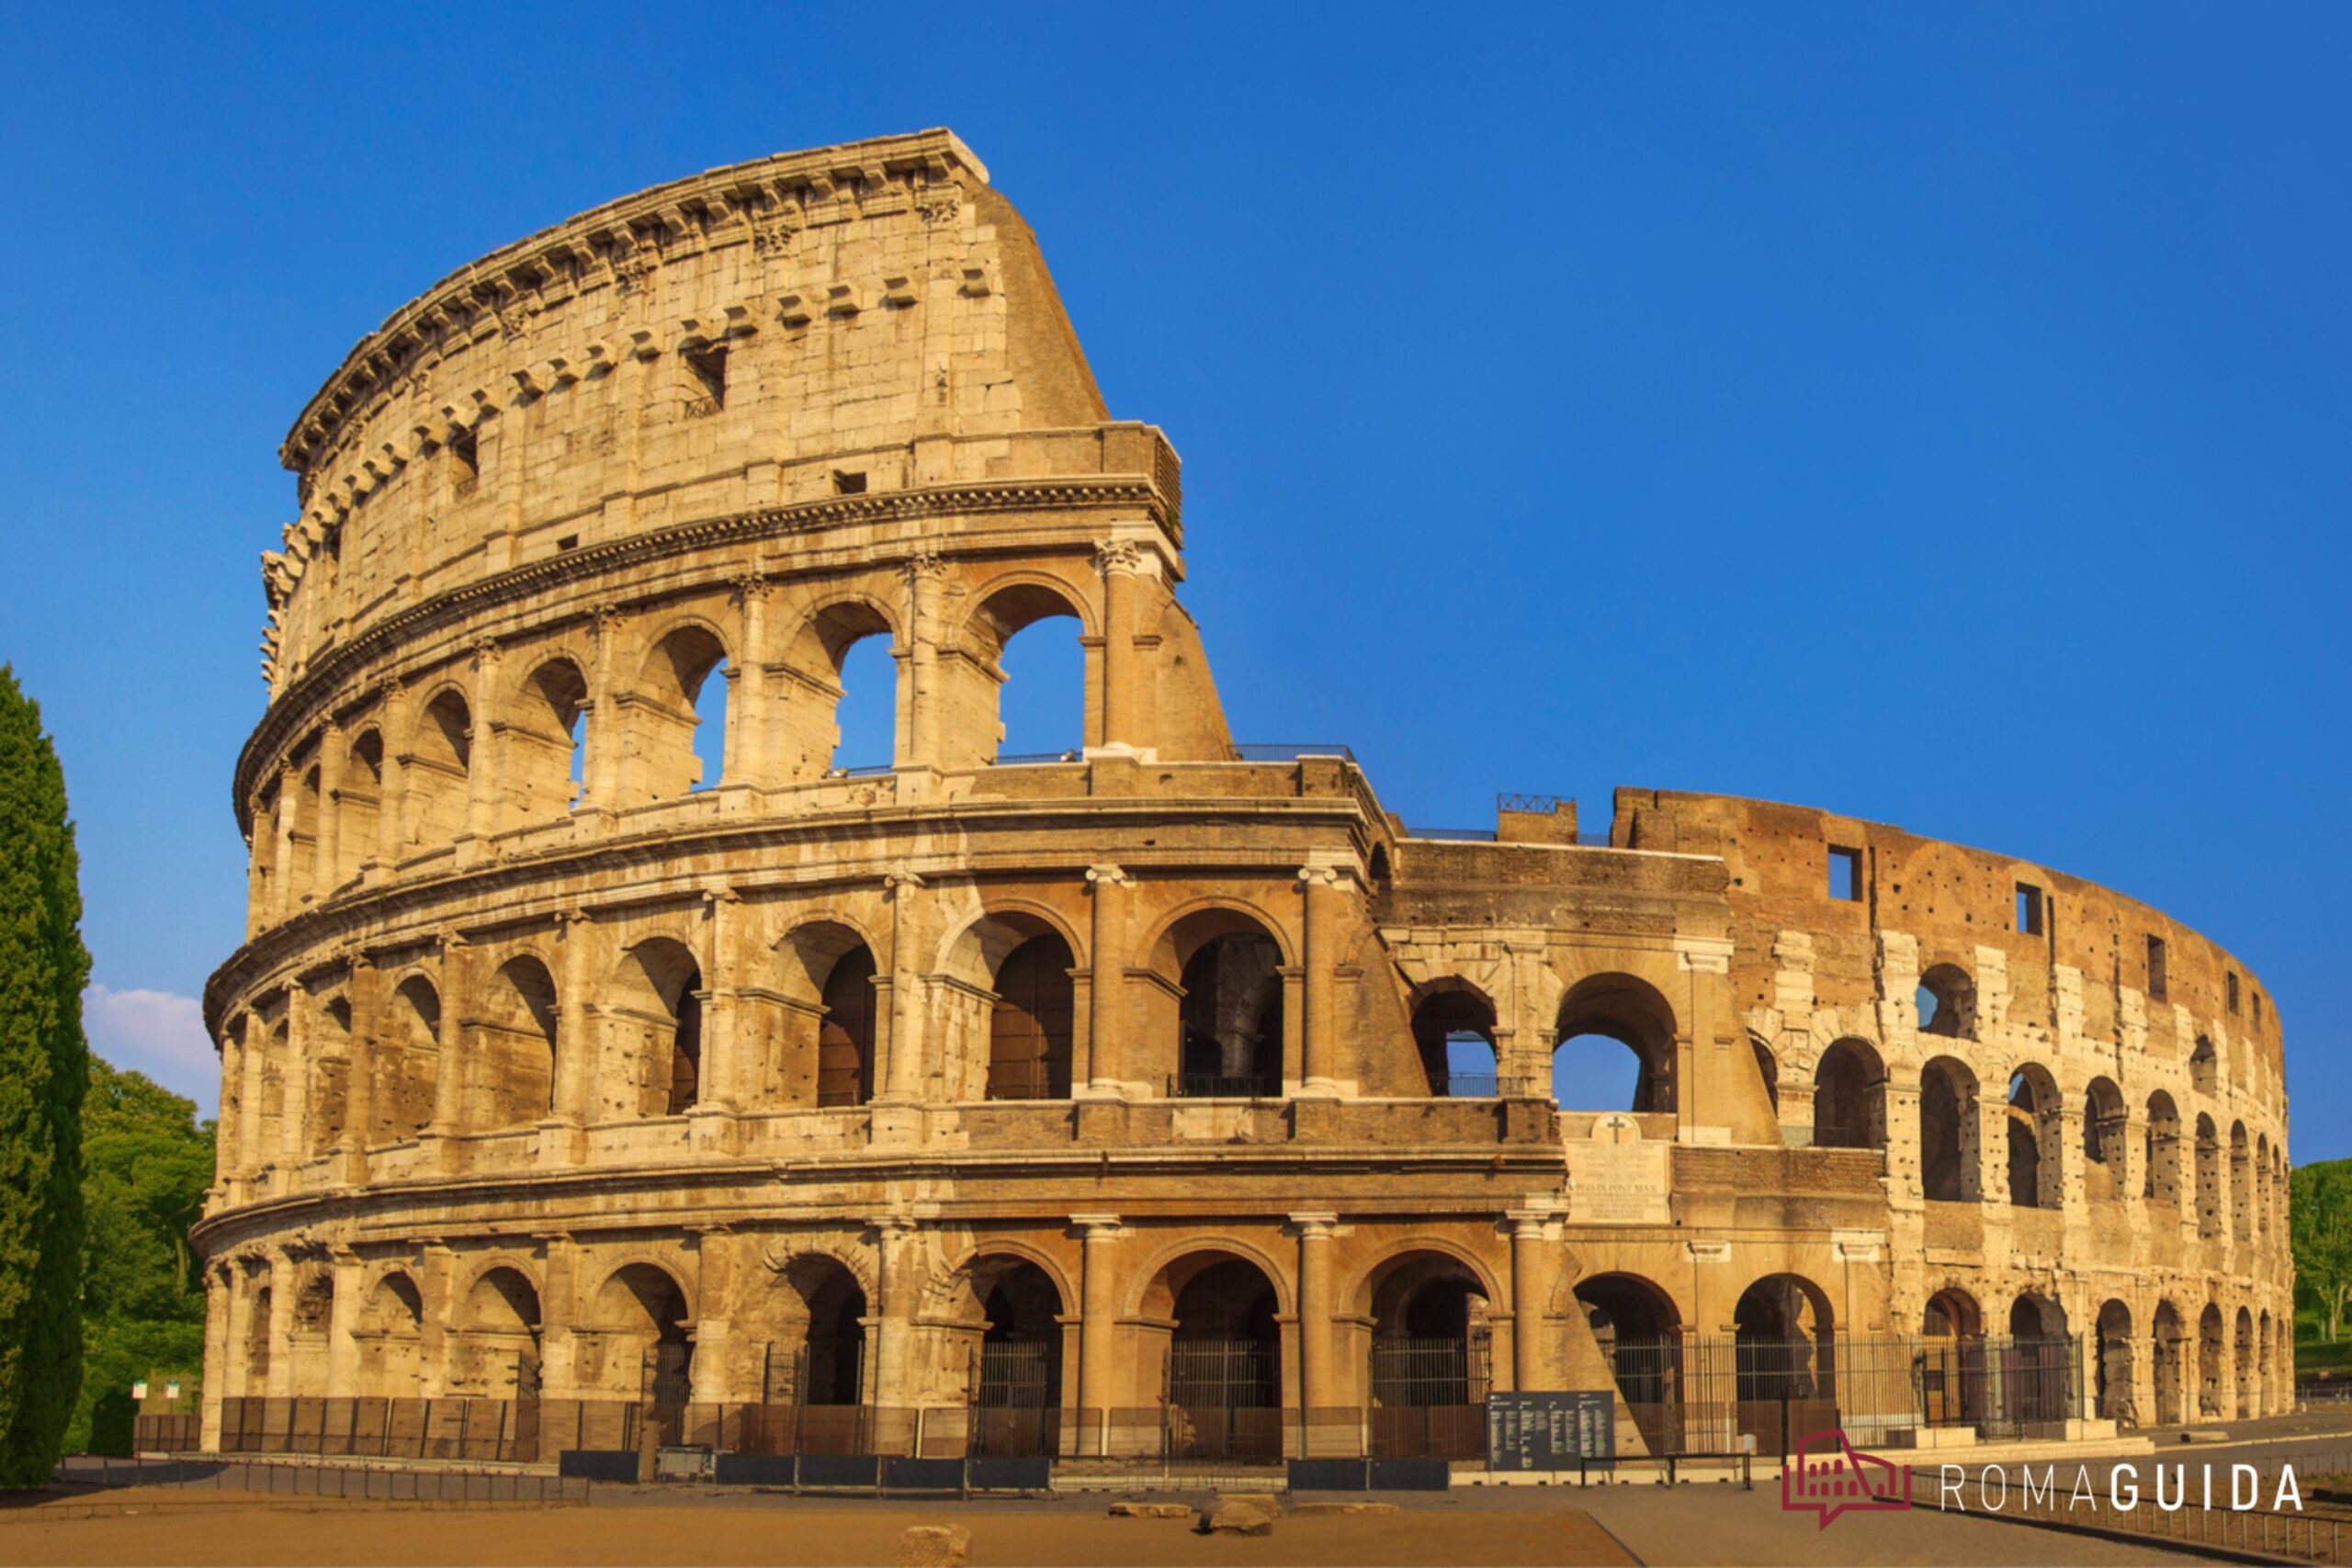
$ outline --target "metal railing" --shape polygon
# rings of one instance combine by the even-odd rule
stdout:
[[[1494,829],[1409,826],[1403,829],[1407,838],[1413,839],[1480,842],[1494,842],[1498,840],[1498,832]]]
[[[1282,1080],[1278,1075],[1180,1074],[1170,1077],[1169,1092],[1172,1098],[1280,1098],[1282,1091]]]
[[[1339,759],[1351,763],[1357,761],[1351,748],[1344,744],[1333,742],[1315,743],[1236,743],[1233,748],[1238,760],[1245,761],[1292,761],[1312,757]]]
[[[1548,1080],[1534,1077],[1489,1074],[1446,1072],[1437,1075],[1432,1080],[1430,1092],[1432,1098],[1487,1099],[1498,1098],[1547,1098],[1550,1093]]]
[[[993,766],[1034,765],[1077,762],[1082,761],[1082,753],[1076,749],[1053,752],[1001,754],[993,759]]]

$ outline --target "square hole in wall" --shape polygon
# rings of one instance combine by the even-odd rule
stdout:
[[[1859,849],[1833,846],[1827,852],[1827,890],[1829,897],[1843,901],[1862,901],[1861,854]]]
[[[2043,934],[2045,900],[2042,891],[2032,884],[2018,883],[2015,889],[2016,909],[2016,929],[2021,933],[2038,935]]]
[[[867,477],[864,471],[835,470],[832,477],[836,495],[851,495],[865,493],[867,487]]]
[[[2147,938],[2147,995],[2153,1000],[2163,1000],[2167,997],[2165,942],[2160,937],[2151,936]]]

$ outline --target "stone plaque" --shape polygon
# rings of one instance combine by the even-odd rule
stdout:
[[[1568,1145],[1567,1156],[1570,1224],[1659,1224],[1669,1223],[1668,1145],[1627,1140],[1625,1127],[1606,1124],[1629,1120],[1611,1117],[1595,1128],[1592,1141]]]

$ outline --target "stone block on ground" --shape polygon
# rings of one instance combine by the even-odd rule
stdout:
[[[1192,1517],[1194,1510],[1185,1504],[1125,1500],[1113,1503],[1107,1510],[1111,1517],[1183,1518]]]
[[[1232,1534],[1249,1536],[1268,1536],[1272,1532],[1275,1515],[1252,1502],[1227,1502],[1219,1505],[1213,1510],[1203,1510],[1200,1529],[1203,1534]]]
[[[899,1568],[967,1568],[969,1562],[970,1532],[966,1527],[951,1524],[912,1526],[904,1529],[899,1536],[896,1559]]]
[[[1367,1515],[1375,1516],[1394,1515],[1399,1511],[1396,1503],[1365,1501],[1338,1501],[1334,1500],[1295,1504],[1289,1512],[1296,1517]]]

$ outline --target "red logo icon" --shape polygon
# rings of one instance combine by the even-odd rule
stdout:
[[[1831,1429],[1808,1435],[1784,1461],[1781,1481],[1783,1511],[1815,1511],[1818,1516],[1817,1529],[1824,1529],[1843,1511],[1909,1510],[1910,1467],[1855,1450],[1841,1430]]]

